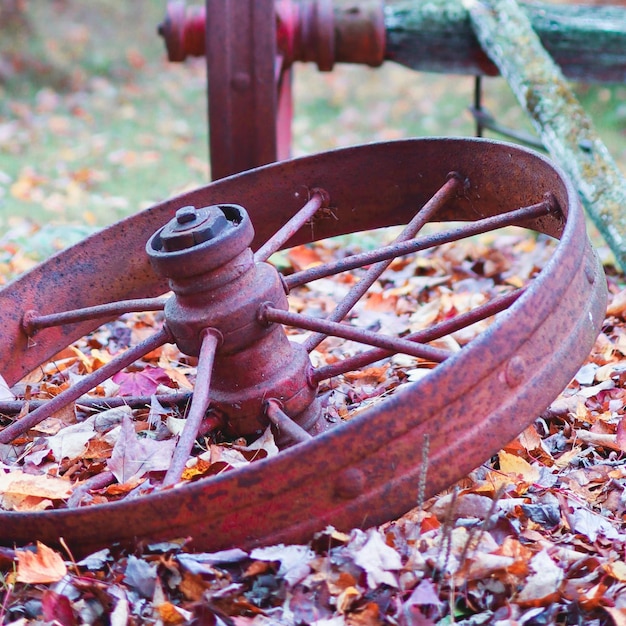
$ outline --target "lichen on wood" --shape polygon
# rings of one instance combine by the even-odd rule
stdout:
[[[462,0],[469,11],[476,34],[484,49],[509,83],[519,102],[528,112],[547,149],[574,182],[587,211],[615,255],[622,270],[626,272],[626,181],[594,128],[593,123],[576,98],[559,68],[543,47],[528,18],[515,0]]]
[[[499,71],[482,49],[473,30],[468,10],[460,0],[386,0],[385,7],[386,53],[388,59],[417,70],[455,74],[478,74],[495,75]],[[561,67],[568,78],[588,82],[626,83],[626,6],[590,6],[556,5],[543,2],[519,3],[546,49]]]

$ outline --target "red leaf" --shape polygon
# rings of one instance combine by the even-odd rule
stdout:
[[[124,396],[149,396],[155,393],[159,385],[164,385],[169,387],[173,386],[172,380],[163,369],[158,367],[149,366],[140,371],[132,372],[119,372],[112,377],[113,382],[120,385],[119,391],[119,395]]]
[[[51,590],[45,590],[42,596],[42,612],[45,621],[57,623],[66,626],[73,626],[77,623],[75,615],[68,597],[57,593]]]

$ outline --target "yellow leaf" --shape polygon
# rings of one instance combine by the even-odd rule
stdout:
[[[350,586],[345,589],[341,592],[337,598],[336,603],[337,609],[340,613],[345,614],[352,606],[362,595],[360,591],[354,586]]]
[[[523,448],[528,451],[541,450],[542,440],[533,424],[524,430],[519,436],[519,440]]]
[[[169,602],[166,602],[158,606],[158,612],[161,619],[165,624],[181,624],[187,622],[192,617],[191,613],[176,606]]]
[[[504,451],[499,452],[499,459],[500,471],[509,475],[512,475],[520,479],[526,483],[531,484],[537,482],[539,478],[539,470],[535,467],[531,466],[526,460],[516,455],[511,454]]]
[[[616,561],[603,564],[602,567],[610,576],[621,582],[626,582],[626,563],[623,561]]]
[[[45,544],[38,542],[36,552],[25,550],[16,550],[16,554],[18,563],[17,572],[17,581],[28,584],[35,584],[56,582],[62,579],[67,573],[67,569],[65,564],[59,553],[46,546]]]
[[[19,470],[8,473],[0,473],[0,495],[12,495],[35,496],[43,498],[56,499],[63,499],[69,497],[71,490],[71,484],[66,480],[45,475],[36,475],[26,474]]]

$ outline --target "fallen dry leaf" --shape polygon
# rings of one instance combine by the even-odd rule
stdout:
[[[61,556],[55,551],[43,544],[37,541],[36,552],[28,550],[16,550],[17,566],[17,581],[28,584],[35,584],[56,582],[62,579],[67,573],[67,568]]]
[[[133,422],[128,415],[124,415],[119,435],[108,462],[107,467],[121,484],[136,481],[151,471],[164,471],[168,469],[175,447],[175,440],[158,441],[146,438],[141,438],[136,434]]]

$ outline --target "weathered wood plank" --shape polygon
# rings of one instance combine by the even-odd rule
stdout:
[[[543,47],[526,14],[514,0],[464,0],[479,40],[511,87],[522,107],[526,109],[550,154],[574,181],[587,211],[609,245],[623,271],[626,271],[626,181],[594,128],[593,123],[577,100],[559,68]]]
[[[387,58],[416,70],[445,73],[495,75],[499,70],[483,51],[474,33],[468,11],[459,0],[388,0],[385,5],[385,24],[387,36]],[[626,83],[626,6],[583,6],[525,3],[520,5],[545,47],[569,79],[590,82]]]

